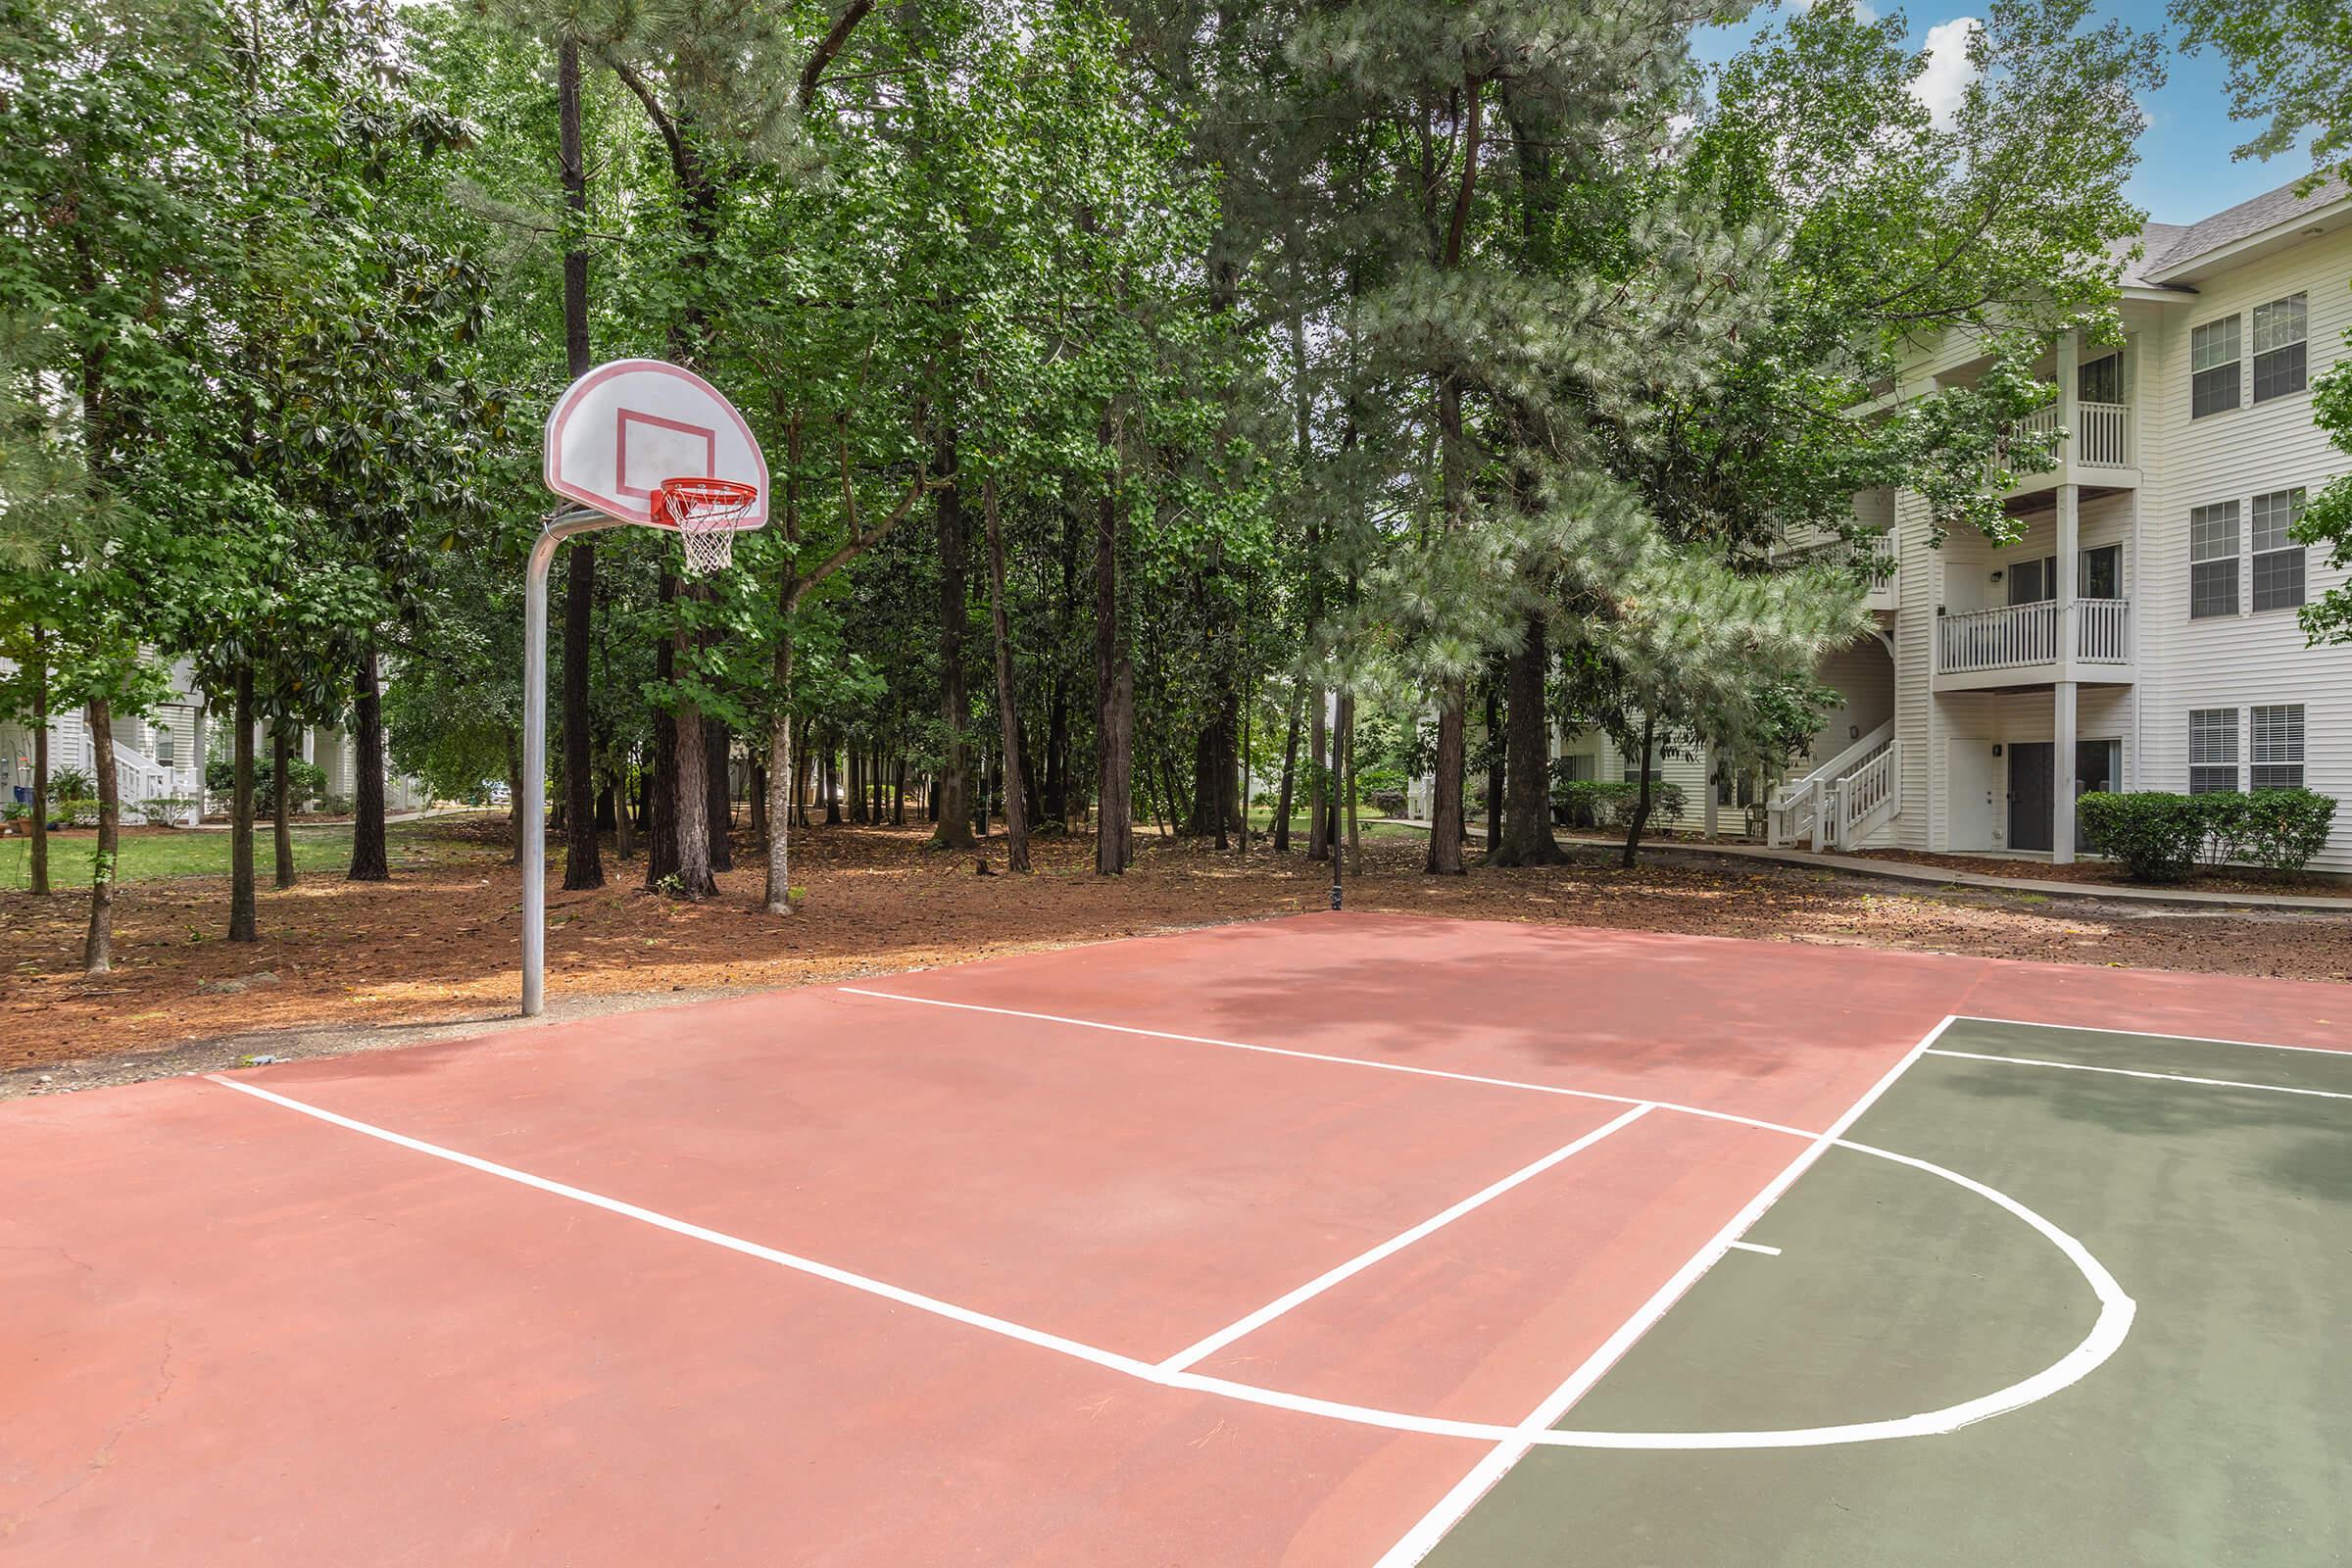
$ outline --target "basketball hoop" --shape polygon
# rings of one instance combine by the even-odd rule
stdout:
[[[755,485],[714,478],[683,477],[664,480],[657,486],[651,509],[654,523],[676,527],[684,547],[688,573],[705,577],[730,567],[732,539],[760,496]]]

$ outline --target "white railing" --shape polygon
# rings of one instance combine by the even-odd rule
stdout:
[[[1798,779],[1782,786],[1769,803],[1768,837],[1775,846],[1808,842],[1816,851],[1850,843],[1838,793],[1849,776],[1857,776],[1877,764],[1893,747],[1893,722],[1890,718]]]
[[[1942,615],[1937,622],[1938,670],[1944,673],[1968,673],[2057,663],[2063,644],[2061,607],[2055,600]],[[2132,661],[2130,601],[2118,599],[2086,599],[2074,602],[2075,658],[2082,662],[2126,663]]]
[[[2058,654],[2058,606],[2053,600],[1945,615],[1938,618],[1938,668],[1946,673],[1971,672],[2056,662]]]
[[[2130,601],[2119,599],[2085,599],[2077,602],[2077,657],[2085,662],[2128,663],[2132,658]]]
[[[1836,785],[1834,817],[1838,842],[1840,847],[1850,847],[1879,819],[1893,812],[1899,798],[1901,747],[1898,740],[1887,746]]]
[[[2131,427],[2130,409],[2126,404],[2078,403],[2078,433],[2073,458],[2078,465],[2103,466],[2129,466],[2131,463]]]

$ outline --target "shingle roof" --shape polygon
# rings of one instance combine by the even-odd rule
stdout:
[[[2187,226],[2150,223],[2143,232],[2147,256],[2127,269],[2124,284],[2143,283],[2148,276],[2167,271],[2238,241],[2352,196],[2352,187],[2332,173],[2323,179],[2306,195],[2297,195],[2300,179],[2250,199]]]
[[[2149,222],[2137,236],[2118,240],[2110,246],[2110,258],[2122,267],[2120,282],[2123,287],[2152,287],[2147,274],[2158,266],[2182,236],[2189,232],[2189,225]],[[2144,247],[2144,254],[2134,260],[2129,257],[2135,245]]]

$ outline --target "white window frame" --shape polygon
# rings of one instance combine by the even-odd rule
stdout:
[[[2249,508],[2248,545],[2251,553],[2250,603],[2253,612],[2297,609],[2306,603],[2308,594],[2308,573],[2305,547],[2293,539],[2291,530],[2305,513],[2306,488],[2298,486],[2252,496]],[[2274,584],[2273,597],[2266,604],[2263,572],[2266,563],[2281,570],[2291,559],[2293,569],[2293,598],[2278,597]],[[2273,541],[2265,546],[2266,531]]]
[[[2244,532],[2241,504],[2235,497],[2228,500],[2191,507],[2189,517],[2188,555],[2189,559],[2188,614],[2190,620],[2219,619],[2241,612],[2244,601],[2241,556]],[[2199,612],[2199,568],[2226,566],[2230,588],[2229,609]],[[2210,541],[2200,540],[2199,531],[2219,521],[2225,514],[2229,523],[2229,543],[2226,551],[2215,549]]]
[[[2255,706],[2249,712],[2250,789],[2303,789],[2305,780],[2306,734],[2305,706],[2300,704]]]
[[[2190,709],[2188,718],[2188,790],[2189,794],[2239,792],[2238,752],[2239,713],[2236,708]]]
[[[2195,419],[2244,407],[2244,354],[2240,316],[2233,314],[2190,328],[2190,418]],[[2196,403],[2200,377],[2213,375],[2216,387],[2224,383],[2218,372],[2229,369],[2228,383],[2231,389],[2230,400],[2200,411]],[[2227,348],[2227,358],[2220,357],[2222,348]]]
[[[2308,346],[2308,295],[2302,292],[2253,307],[2247,346],[2250,368],[2250,402],[2257,405],[2304,392],[2309,388]],[[2292,382],[2264,391],[2265,372],[2276,369]]]

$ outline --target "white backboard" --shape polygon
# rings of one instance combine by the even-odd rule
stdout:
[[[663,480],[682,477],[722,478],[756,486],[760,497],[735,526],[755,529],[765,522],[768,471],[749,425],[722,395],[690,369],[657,361],[639,359],[612,362],[592,369],[568,387],[549,416],[545,435],[544,477],[549,490],[621,520],[650,525],[654,488]]]

